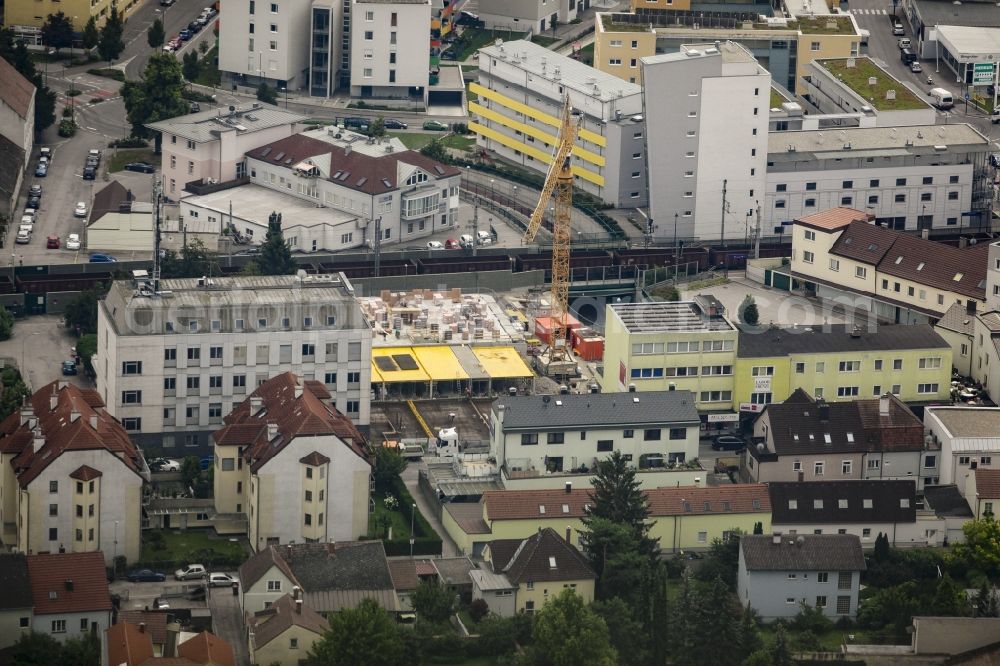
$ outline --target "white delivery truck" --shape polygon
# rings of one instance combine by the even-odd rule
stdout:
[[[928,93],[932,98],[932,104],[940,109],[949,109],[954,106],[954,102],[952,94],[948,90],[941,88],[933,88]]]

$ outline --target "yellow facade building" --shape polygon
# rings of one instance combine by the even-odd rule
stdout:
[[[117,4],[118,10],[125,19],[141,5],[141,0],[15,0],[4,3],[4,24],[30,44],[41,44],[39,31],[48,16],[62,11],[71,21],[75,32],[81,33],[90,18],[94,18],[99,29],[110,16],[112,5]]]

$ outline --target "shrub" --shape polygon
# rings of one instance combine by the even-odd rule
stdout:
[[[469,614],[476,623],[480,622],[489,612],[489,608],[488,603],[482,598],[473,600],[469,608]]]
[[[795,642],[799,650],[806,651],[819,651],[821,646],[818,635],[812,631],[807,630],[799,633],[795,640]]]
[[[58,130],[58,135],[62,137],[71,137],[75,135],[76,129],[75,123],[70,119],[65,119],[60,122]]]
[[[62,118],[72,118],[74,114],[74,111],[72,107],[67,106],[62,108]]]
[[[801,632],[811,632],[815,634],[820,634],[824,633],[830,629],[832,625],[831,620],[825,616],[821,607],[813,607],[803,601],[800,605],[800,611],[791,622],[791,627],[795,630]]]
[[[78,96],[83,93],[78,89],[72,88],[66,91],[65,94],[68,97],[73,97]]]
[[[140,137],[131,136],[127,138],[113,141],[109,143],[109,147],[128,148],[143,148],[148,147],[148,142]]]

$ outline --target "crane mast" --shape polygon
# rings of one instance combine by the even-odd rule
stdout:
[[[561,360],[566,358],[566,327],[568,311],[569,271],[573,178],[571,159],[572,151],[579,129],[579,119],[574,119],[568,95],[564,99],[559,132],[559,140],[553,160],[549,167],[541,194],[523,238],[526,244],[533,242],[543,220],[545,211],[550,201],[554,201],[551,279],[551,347],[550,360]]]

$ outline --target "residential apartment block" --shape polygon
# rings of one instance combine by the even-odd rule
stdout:
[[[244,517],[250,544],[256,550],[285,543],[346,541],[367,533],[368,525],[371,460],[364,438],[351,421],[331,405],[332,397],[323,381],[304,380],[290,372],[284,372],[266,381],[225,417],[225,425],[211,436],[214,443],[214,494],[217,523],[220,516]]]
[[[16,70],[6,59],[0,57],[0,174],[0,214],[12,216],[17,212],[17,200],[28,163],[31,159],[34,139],[35,88],[33,84]]]
[[[96,553],[110,565],[117,555],[133,562],[140,555],[141,487],[149,478],[149,470],[141,453],[133,444],[123,428],[104,407],[104,402],[94,390],[79,388],[67,382],[55,381],[42,387],[0,424],[0,521],[3,525],[2,542],[9,549],[27,553]]]
[[[161,133],[162,154],[161,163],[163,190],[166,197],[173,200],[179,200],[186,191],[201,191],[201,186],[245,179],[247,174],[245,153],[254,148],[291,135],[305,116],[262,103],[254,102],[225,110],[221,108],[204,111],[147,124],[148,129]],[[230,25],[229,15],[225,24]]]
[[[641,88],[526,40],[496,43],[479,50],[478,82],[471,84],[470,91],[478,95],[478,100],[469,102],[470,128],[477,136],[477,145],[511,162],[546,175],[556,145],[564,98],[568,97],[574,113],[581,114],[581,123],[572,158],[572,168],[578,187],[614,206],[631,207],[646,205],[647,199],[647,180]]]
[[[764,621],[794,617],[800,612],[802,603],[822,609],[824,615],[832,618],[856,616],[861,573],[866,570],[860,539],[854,535],[775,535],[744,535],[740,540],[737,590],[741,603],[754,609]]]
[[[209,435],[223,425],[223,417],[268,379],[285,371],[325,384],[337,409],[363,428],[369,423],[371,336],[354,297],[353,285],[343,276],[274,276],[162,280],[158,292],[145,280],[116,281],[100,304],[98,314],[98,350],[93,360],[97,378],[97,390],[109,404],[108,411],[146,449],[155,449],[167,455],[211,454]]]
[[[841,207],[797,219],[792,227],[791,277],[809,293],[841,305],[849,310],[869,312],[875,320],[899,323],[935,323],[955,305],[963,312],[975,312],[985,300],[988,245],[984,243],[955,247],[893,230],[872,221],[871,215],[860,210]]]
[[[703,412],[730,411],[733,401],[733,381],[738,335],[737,330],[728,320],[720,303],[712,297],[697,296],[694,301],[607,305],[605,317],[605,332],[604,371],[600,381],[604,393],[624,391],[634,386],[638,392],[676,390],[693,392],[697,408]]]
[[[114,4],[123,20],[129,17],[141,4],[140,0],[39,0],[31,2],[15,2],[5,3],[3,22],[4,26],[11,29],[16,39],[23,40],[27,45],[42,46],[43,42],[41,29],[47,17],[51,14],[62,12],[71,23],[75,35],[80,35],[92,17],[100,30],[110,15],[111,9]]]
[[[312,13],[310,3],[298,0],[220,0],[219,51],[219,69],[224,73],[225,81],[254,87],[263,81],[273,88],[297,90],[307,84],[310,63],[308,40]]]
[[[428,33],[431,23],[431,0],[352,0],[351,15],[350,92],[352,97],[366,99],[377,98],[410,99],[426,105],[430,70]],[[420,30],[421,26],[426,26],[428,30]]]
[[[519,32],[531,31],[533,34],[540,35],[560,25],[573,21],[579,12],[585,11],[591,4],[590,0],[478,0],[477,16],[484,22],[486,28]]]
[[[600,461],[615,451],[621,452],[640,469],[669,468],[697,458],[700,423],[692,392],[681,390],[622,394],[618,393],[546,396],[510,396],[496,402],[491,413],[491,451],[503,473],[509,475],[532,471],[551,474],[566,471],[585,471],[595,469]]]
[[[924,409],[924,424],[929,437],[941,449],[940,479],[943,484],[956,484],[960,493],[965,493],[968,487],[966,478],[981,469],[1000,469],[1000,408],[959,406],[959,407],[934,406]],[[974,504],[974,498],[965,497],[970,504]]]
[[[736,357],[733,405],[744,412],[756,412],[764,405],[783,401],[799,387],[818,398],[834,401],[874,398],[890,393],[907,403],[927,404],[950,399],[952,347],[928,324],[871,326],[830,326],[774,328],[757,331],[741,332]]]
[[[640,58],[644,84],[642,96],[646,126],[645,152],[650,184],[649,215],[653,221],[653,237],[665,242],[674,238],[721,239],[745,239],[748,232],[748,212],[755,212],[757,202],[763,195],[767,175],[764,162],[768,143],[768,109],[770,102],[770,76],[744,46],[732,41],[682,46],[679,52]],[[719,217],[724,205],[734,214]],[[670,151],[656,148],[665,145],[673,146]]]
[[[804,390],[798,389],[783,402],[767,405],[752,427],[755,444],[744,452],[741,463],[741,478],[751,482],[853,480],[905,480],[914,483],[918,492],[939,482],[942,453],[938,446],[926,440],[920,421],[900,400],[891,394],[872,399],[830,403],[810,397]]]

